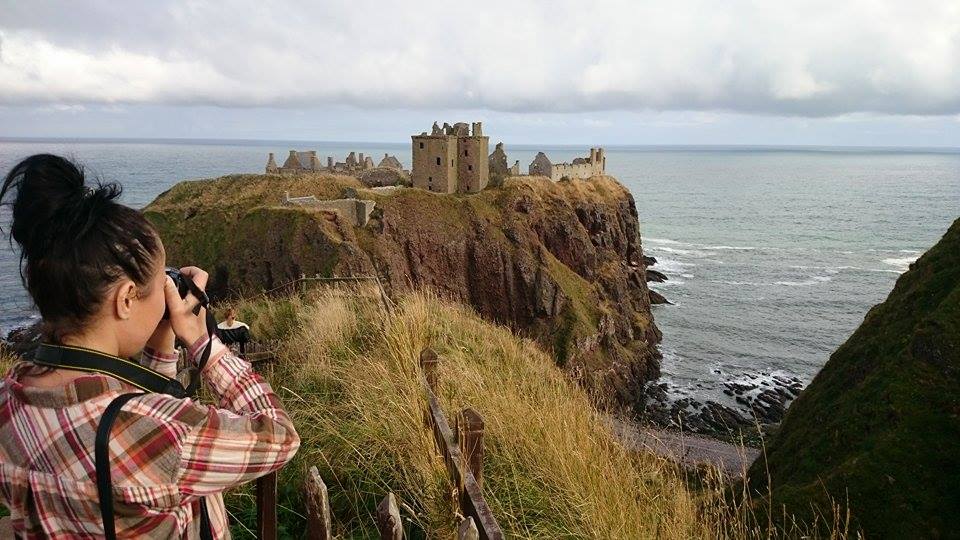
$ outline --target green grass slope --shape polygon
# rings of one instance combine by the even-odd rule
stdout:
[[[953,224],[941,240],[900,277],[886,301],[870,310],[858,330],[833,354],[821,372],[792,405],[767,451],[767,460],[759,459],[750,472],[752,486],[762,493],[772,492],[772,515],[782,515],[782,507],[809,523],[818,515],[830,515],[831,500],[849,508],[852,522],[870,537],[960,537],[960,219]]]

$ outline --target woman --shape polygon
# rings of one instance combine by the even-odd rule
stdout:
[[[110,479],[101,493],[111,494],[116,537],[230,537],[221,492],[276,470],[292,458],[300,444],[294,426],[269,385],[207,330],[204,311],[193,293],[182,298],[176,284],[165,273],[165,251],[157,232],[141,213],[116,202],[121,190],[116,183],[86,187],[84,175],[75,164],[54,155],[36,155],[23,160],[11,170],[0,189],[0,201],[12,204],[11,236],[20,246],[23,281],[41,314],[50,351],[78,351],[111,366],[142,351],[140,363],[172,378],[176,373],[175,338],[188,347],[188,362],[207,355],[201,374],[219,407],[161,393],[137,393],[122,405],[104,443],[106,476],[95,464],[95,435],[105,410],[119,396],[141,392],[127,381],[96,370],[53,369],[26,362],[17,363],[0,384],[0,498],[9,509],[16,534],[29,538],[101,537],[107,534],[98,501],[98,477]],[[207,273],[188,266],[180,272],[202,289],[207,283]]]
[[[247,324],[237,320],[236,317],[237,313],[235,308],[231,307],[226,310],[225,316],[225,320],[218,324],[216,332],[221,341],[233,350],[238,349],[242,356],[245,352],[246,343],[251,339],[249,327]]]

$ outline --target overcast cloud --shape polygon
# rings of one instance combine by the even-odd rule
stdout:
[[[382,137],[411,132],[411,117],[422,123],[444,111],[467,112],[454,120],[498,119],[507,132],[528,133],[531,126],[562,122],[607,142],[699,142],[697,127],[684,131],[683,125],[723,126],[714,142],[878,143],[873,134],[904,128],[904,141],[957,145],[960,116],[960,0],[747,2],[743,1],[499,1],[468,3],[447,0],[395,3],[362,0],[315,2],[92,1],[80,3],[0,0],[0,135],[186,136],[319,138]],[[361,111],[392,126],[378,134],[351,124]],[[324,117],[325,123],[270,122],[286,110]],[[554,140],[548,126],[532,136]],[[848,135],[823,138],[838,129]],[[895,142],[882,135],[878,144]],[[780,118],[775,123],[752,118]]]
[[[347,106],[393,110],[482,110],[500,113],[557,113],[695,111],[735,114],[817,118],[852,115],[951,117],[960,114],[960,4],[957,0],[756,2],[608,1],[499,1],[468,3],[447,0],[394,3],[361,0],[316,2],[112,2],[58,3],[0,1],[0,104],[6,111],[130,106],[254,108],[332,107]]]

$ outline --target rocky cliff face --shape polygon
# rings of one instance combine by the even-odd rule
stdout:
[[[235,176],[207,181],[181,183],[156,199],[144,212],[161,230],[170,264],[198,264],[211,270],[210,292],[219,297],[267,290],[302,275],[379,275],[391,292],[426,287],[472,306],[482,315],[532,337],[554,352],[557,363],[613,404],[639,409],[642,405],[642,385],[659,374],[659,332],[652,319],[635,202],[629,192],[612,177],[555,183],[543,178],[508,178],[502,186],[471,195],[439,195],[405,187],[388,193],[367,190],[350,177],[314,175],[294,178]],[[278,206],[285,190],[293,196],[341,197],[348,194],[377,201],[371,220],[365,227],[353,227],[337,214],[305,208]]]
[[[830,519],[833,503],[849,510],[853,529],[861,529],[867,537],[912,538],[953,538],[960,533],[960,457],[960,219],[953,224],[941,240],[900,277],[886,301],[870,310],[856,332],[834,353],[818,375],[789,408],[781,426],[749,473],[758,500],[766,500],[770,488],[772,516],[779,520],[786,512],[810,523],[818,516]]]

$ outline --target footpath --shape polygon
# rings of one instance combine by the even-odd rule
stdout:
[[[631,422],[618,419],[611,419],[613,430],[630,449],[646,450],[689,467],[693,467],[706,464],[714,465],[733,478],[743,477],[752,463],[761,454],[758,449],[731,444],[701,436],[654,429],[639,426]]]

